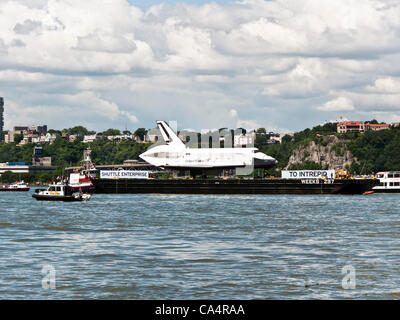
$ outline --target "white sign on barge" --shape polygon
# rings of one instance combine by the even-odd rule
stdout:
[[[283,170],[285,171],[281,171],[281,177],[285,179],[306,179],[304,178],[313,179],[319,179],[323,178],[330,179],[334,179],[335,177],[335,170]]]
[[[148,179],[149,177],[149,171],[129,170],[113,170],[115,171],[109,170],[101,170],[100,173],[100,178],[103,179]]]

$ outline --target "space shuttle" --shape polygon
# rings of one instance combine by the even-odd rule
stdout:
[[[258,151],[258,148],[191,148],[187,147],[165,121],[157,121],[157,125],[166,144],[156,146],[147,150],[146,152],[140,154],[140,158],[153,165],[159,167],[166,169],[200,171],[232,169],[244,167],[262,168],[269,169],[275,167],[279,161],[263,153]]]

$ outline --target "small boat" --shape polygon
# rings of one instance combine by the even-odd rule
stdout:
[[[23,181],[21,181],[13,184],[5,185],[0,186],[0,191],[6,191],[21,192],[25,192],[30,190],[30,186]]]
[[[62,182],[58,183],[54,183],[49,185],[48,189],[36,189],[32,197],[39,201],[89,201],[91,198],[91,194],[83,193],[82,190],[78,191],[73,190],[70,186]]]
[[[373,194],[376,192],[374,191],[367,191],[362,194],[366,195]]]

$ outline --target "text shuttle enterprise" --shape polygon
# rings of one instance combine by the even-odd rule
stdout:
[[[267,169],[275,167],[279,161],[261,152],[256,148],[190,148],[185,145],[165,121],[157,121],[157,125],[166,144],[153,147],[140,155],[143,160],[155,166],[167,169],[180,170],[190,170],[192,174],[213,171],[221,171],[224,169],[231,169],[247,167],[248,168],[262,168]]]

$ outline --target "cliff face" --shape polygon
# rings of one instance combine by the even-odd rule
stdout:
[[[300,147],[294,150],[285,169],[287,169],[291,166],[301,164],[308,161],[319,163],[324,167],[326,166],[330,169],[344,169],[352,164],[352,162],[357,161],[357,160],[346,147],[346,144],[339,140],[339,138],[333,135],[323,136],[319,137],[320,143],[316,144],[313,140],[310,145]]]

